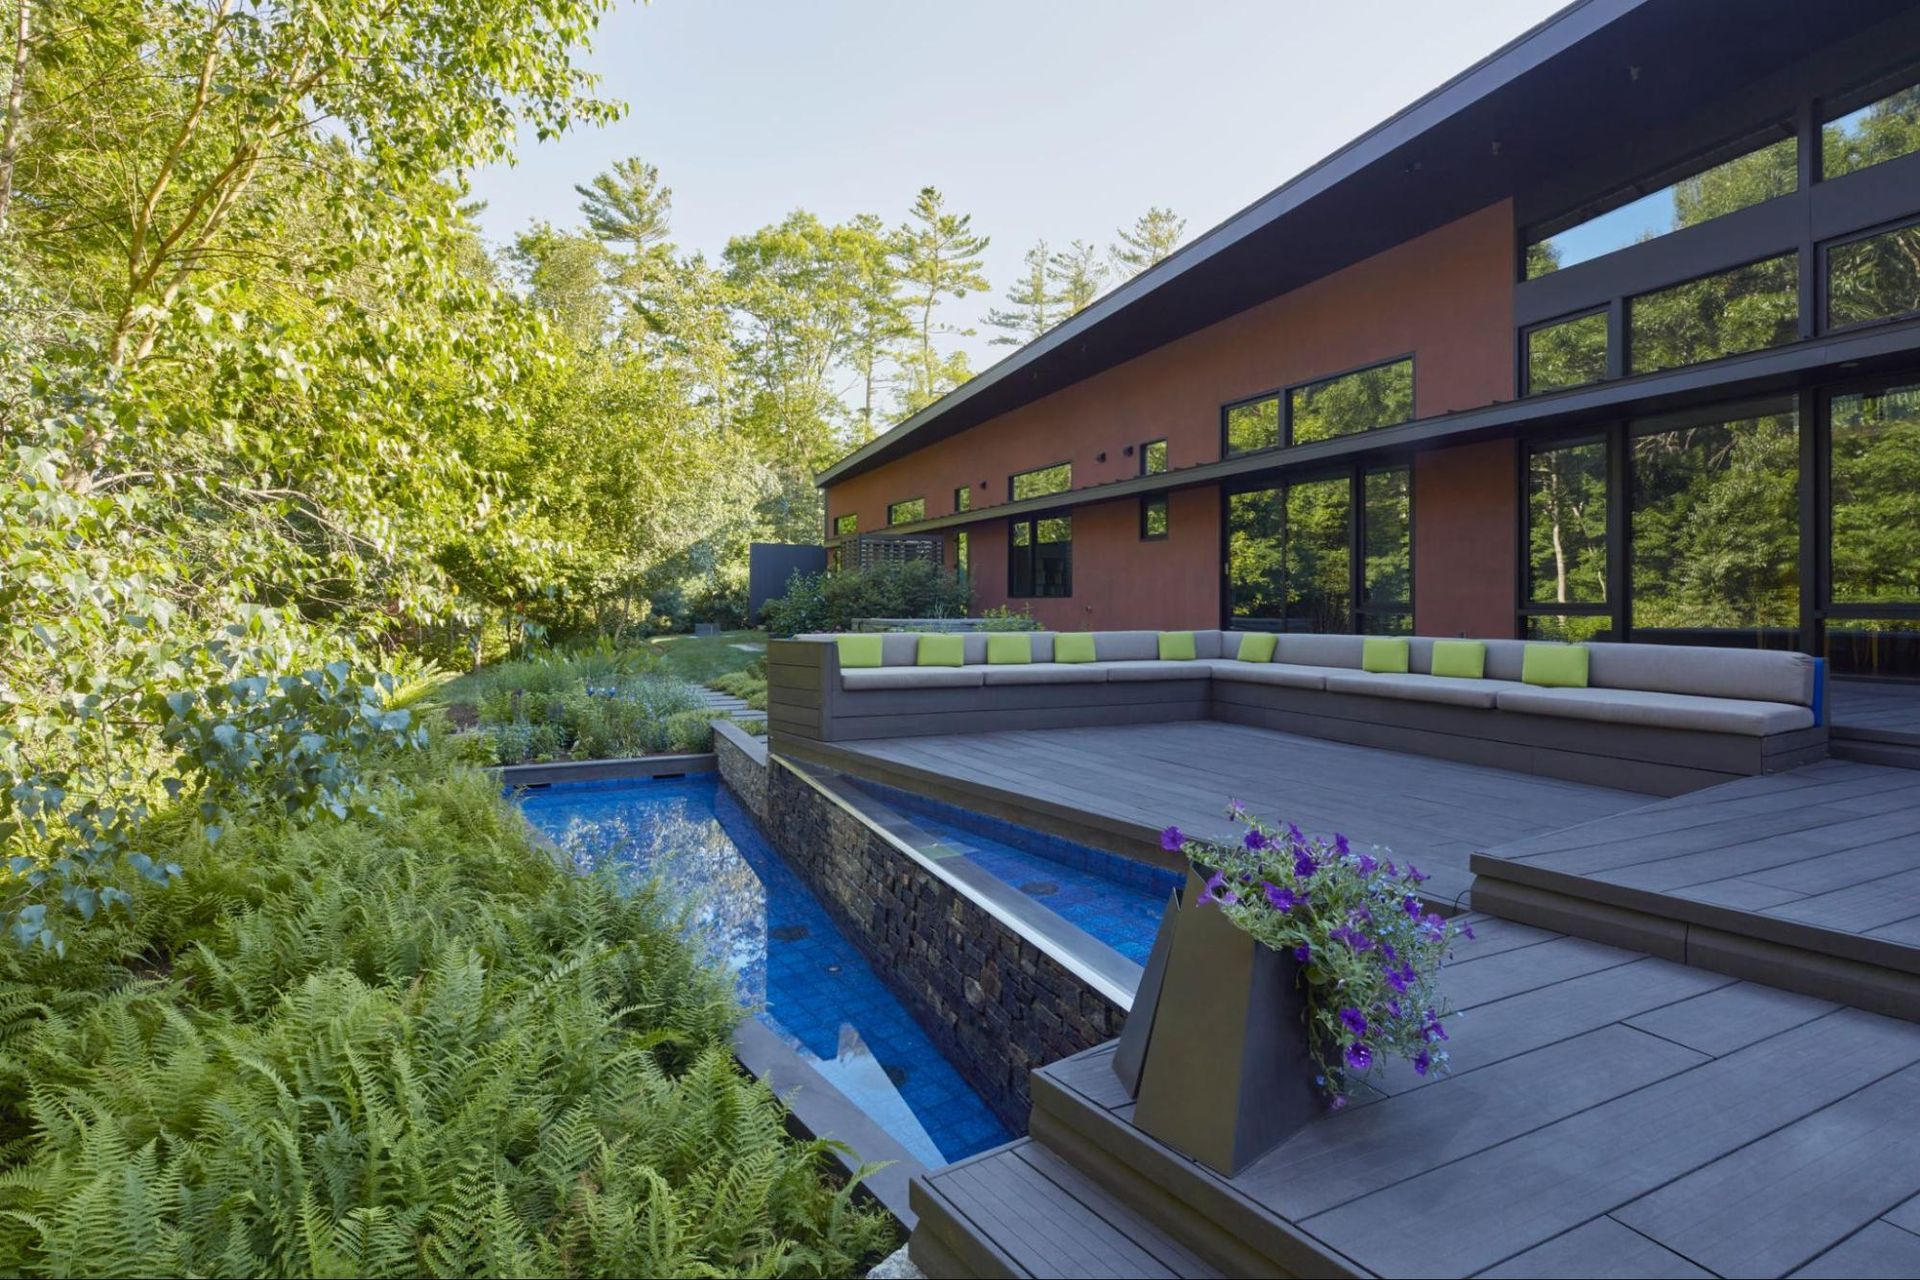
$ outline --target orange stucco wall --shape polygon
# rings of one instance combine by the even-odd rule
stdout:
[[[1517,633],[1515,577],[1517,571],[1518,513],[1517,442],[1500,440],[1444,449],[1416,456],[1413,467],[1415,628],[1420,634],[1441,636],[1510,637]]]
[[[977,606],[1006,603],[1006,528],[991,509],[1006,499],[1009,474],[1071,459],[1077,489],[1136,475],[1139,463],[1124,447],[1166,437],[1174,470],[1219,458],[1221,404],[1377,361],[1414,353],[1416,415],[1424,417],[1513,397],[1513,224],[1511,206],[1501,202],[909,456],[831,487],[826,496],[829,520],[854,512],[863,531],[883,529],[888,503],[924,496],[929,517],[951,513],[955,487],[972,488],[971,556]],[[1106,503],[1076,511],[1072,598],[1025,601],[1046,626],[1070,628],[1211,626],[1220,608],[1220,499],[1213,488],[1175,492],[1167,541],[1140,542],[1135,501]],[[1456,607],[1424,588],[1429,525],[1490,543],[1499,517],[1511,543],[1511,483],[1504,473],[1506,516],[1480,508],[1435,514],[1425,503],[1416,469],[1416,624],[1424,631],[1448,619],[1487,609],[1486,600]],[[1500,620],[1488,613],[1468,629],[1511,628],[1511,553],[1501,565],[1506,592]],[[1434,487],[1436,504],[1462,486]]]

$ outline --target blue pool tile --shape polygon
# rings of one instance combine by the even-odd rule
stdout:
[[[585,870],[605,863],[632,885],[657,876],[674,898],[692,905],[689,926],[713,955],[735,973],[742,996],[760,1020],[817,1059],[823,1072],[928,1164],[956,1160],[1007,1141],[1010,1135],[867,964],[820,904],[712,775],[681,778],[557,784],[518,795],[523,812]]]

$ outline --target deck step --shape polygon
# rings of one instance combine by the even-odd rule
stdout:
[[[1052,1151],[1028,1138],[916,1178],[910,1192],[919,1223],[910,1243],[910,1257],[929,1275],[948,1277],[1135,1277],[1168,1280],[1174,1277],[1216,1277],[1219,1272]]]
[[[1866,763],[1906,769],[1920,769],[1920,743],[1877,740],[1863,737],[1841,736],[1837,734],[1830,739],[1829,750],[1833,757]]]

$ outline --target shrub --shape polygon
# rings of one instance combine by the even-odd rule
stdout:
[[[782,597],[767,602],[762,613],[769,634],[792,635],[805,632],[850,630],[856,619],[882,617],[965,617],[972,601],[967,578],[926,561],[908,561],[808,575],[795,573]]]
[[[536,661],[506,663],[468,678],[466,694],[473,698],[480,727],[494,748],[494,762],[504,764],[572,758],[615,758],[668,750],[666,722],[679,713],[704,710],[697,688],[685,680],[654,673],[659,659],[623,652],[589,651],[575,655],[555,655]]]
[[[832,1185],[825,1144],[789,1138],[777,1100],[734,1070],[727,1040],[736,1012],[726,979],[701,965],[649,889],[623,895],[609,879],[574,876],[537,848],[493,781],[437,750],[384,785],[374,812],[307,826],[253,812],[212,847],[181,817],[149,833],[184,869],[176,889],[143,889],[131,915],[102,915],[70,937],[68,961],[22,947],[0,950],[0,1272],[7,1274],[572,1275],[853,1274],[893,1241],[886,1222]]]
[[[710,723],[714,716],[707,710],[677,712],[662,722],[662,749],[671,753],[682,754],[702,753],[712,749],[712,736]]]

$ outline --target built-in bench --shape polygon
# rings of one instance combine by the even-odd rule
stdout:
[[[836,636],[805,636],[769,645],[769,729],[777,749],[783,738],[803,744],[890,737],[1209,718],[1660,794],[1675,794],[1720,781],[1792,767],[1824,756],[1823,665],[1804,653],[1604,642],[1586,645],[1586,687],[1551,687],[1523,679],[1529,641],[1484,640],[1482,676],[1433,675],[1435,638],[1409,638],[1405,672],[1364,670],[1367,639],[1359,636],[1284,634],[1265,657],[1266,636],[1230,631],[1192,631],[1193,658],[1162,659],[1158,631],[1093,632],[1093,661],[1056,661],[1056,633],[1029,633],[1029,662],[989,662],[987,634],[959,636],[960,665],[922,665],[918,634],[880,635],[878,666],[844,666]]]

